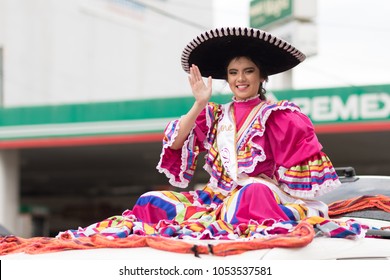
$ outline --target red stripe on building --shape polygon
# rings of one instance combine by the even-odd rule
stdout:
[[[344,123],[332,124],[316,125],[315,128],[316,133],[342,133],[361,132],[365,132],[386,131],[390,131],[390,122],[368,122],[364,123]]]
[[[51,147],[81,146],[90,145],[122,144],[127,143],[157,142],[162,142],[163,137],[163,133],[152,133],[154,134],[130,135],[120,135],[98,136],[69,137],[57,138],[41,138],[33,139],[11,140],[0,140],[0,149],[30,148]]]
[[[0,140],[0,149],[34,148],[49,147],[83,146],[94,145],[122,144],[129,143],[156,142],[161,142],[163,138],[163,133],[153,133],[149,134],[116,135],[85,136],[71,137],[21,139],[9,140]],[[315,128],[316,133],[320,134],[333,133],[373,132],[378,131],[390,131],[390,122],[369,122],[365,123],[344,123],[332,124],[316,125]]]

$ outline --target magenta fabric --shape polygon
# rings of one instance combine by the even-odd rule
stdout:
[[[236,122],[236,130],[239,130],[241,127],[252,108],[263,102],[258,98],[244,102],[235,102],[233,103],[234,109],[234,114]]]
[[[282,165],[286,167],[290,167],[298,164],[307,159],[313,155],[320,153],[322,146],[319,142],[315,133],[312,123],[308,117],[298,112],[294,111],[279,110],[272,113],[267,121],[266,132],[265,134],[269,144],[269,149],[266,154],[272,155],[277,166]]]
[[[134,214],[137,218],[140,221],[148,223],[157,223],[162,220],[168,220],[172,219],[172,218],[168,216],[166,211],[163,209],[151,203],[143,204],[139,204],[139,202],[137,202],[133,208],[132,210],[132,214]],[[174,210],[174,206],[169,206],[171,207],[173,211]]]
[[[229,221],[225,214],[224,220],[232,224],[249,223],[250,219],[261,223],[268,219],[273,219],[277,221],[288,221],[289,219],[287,216],[279,206],[276,201],[273,192],[266,186],[259,183],[253,183],[243,187],[236,193],[232,196],[238,196],[239,204],[230,204],[228,207],[227,212],[233,211],[234,215]]]

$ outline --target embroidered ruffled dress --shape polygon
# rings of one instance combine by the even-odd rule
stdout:
[[[210,179],[204,189],[191,192],[150,192],[141,196],[133,209],[134,215],[144,222],[155,223],[161,220],[170,220],[179,218],[188,219],[200,212],[213,212],[217,219],[232,224],[247,223],[252,220],[260,223],[270,218],[278,221],[299,220],[311,216],[327,217],[327,206],[315,198],[341,185],[330,160],[324,152],[315,134],[312,123],[306,115],[302,114],[296,105],[287,101],[277,103],[263,102],[258,98],[245,101],[236,101],[223,105],[210,103],[197,118],[195,125],[181,150],[174,150],[170,148],[180,128],[178,119],[170,122],[166,128],[161,158],[157,167],[160,172],[164,172],[173,186],[186,188],[191,180],[200,153],[206,152],[204,169],[210,174]]]
[[[121,216],[114,216],[84,228],[62,232],[57,237],[70,236],[74,238],[93,235],[98,233],[112,238],[125,237],[133,234],[142,235],[158,235],[179,238],[214,239],[233,239],[259,235],[286,232],[299,221],[308,217],[327,219],[327,206],[316,198],[322,194],[332,190],[341,184],[329,158],[322,151],[322,147],[315,134],[312,123],[306,115],[302,114],[296,105],[287,101],[275,103],[262,101],[257,97],[243,102],[235,101],[222,105],[210,102],[198,117],[182,149],[174,150],[170,148],[180,128],[179,120],[171,121],[166,127],[161,156],[157,168],[161,172],[165,173],[174,187],[187,188],[193,176],[200,154],[205,153],[205,170],[210,174],[210,179],[201,190],[179,192],[169,191],[152,191],[141,195],[132,209],[124,211]]]

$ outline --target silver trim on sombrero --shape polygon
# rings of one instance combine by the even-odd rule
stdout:
[[[204,42],[215,37],[220,37],[232,35],[253,37],[254,38],[258,38],[281,48],[289,53],[294,57],[300,62],[304,61],[306,57],[303,53],[287,42],[282,39],[275,36],[265,31],[259,29],[249,28],[234,27],[232,28],[228,27],[226,28],[218,28],[210,30],[201,34],[194,39],[184,48],[181,60],[182,67],[184,71],[188,73],[190,68],[189,62],[189,57],[194,49],[199,45]]]

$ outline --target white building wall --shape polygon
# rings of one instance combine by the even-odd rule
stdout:
[[[212,28],[213,23],[212,14],[213,1],[207,0],[188,1],[184,0],[69,0],[65,1],[51,0],[0,0],[0,46],[4,48],[4,90],[3,105],[7,107],[18,106],[46,105],[87,102],[100,102],[174,96],[186,94],[190,92],[186,75],[181,67],[180,58],[182,49],[193,37],[205,28]]]

